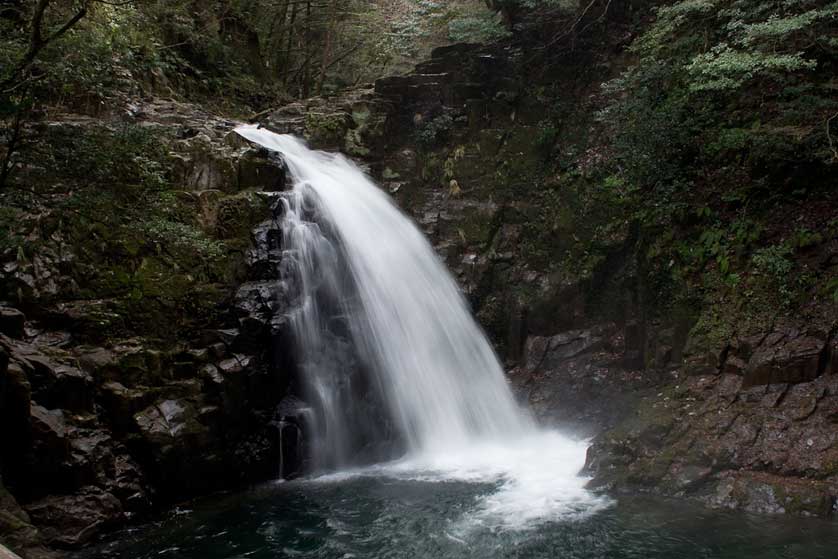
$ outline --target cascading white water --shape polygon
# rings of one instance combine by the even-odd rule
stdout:
[[[531,428],[531,422],[515,403],[495,353],[473,318],[456,284],[422,233],[354,164],[343,156],[312,151],[296,138],[253,127],[242,127],[236,131],[246,138],[282,154],[288,166],[298,199],[288,205],[285,228],[290,249],[302,263],[303,292],[312,295],[316,283],[330,282],[330,292],[343,299],[359,298],[347,320],[352,337],[370,363],[399,430],[410,450],[457,448],[477,438],[515,437]],[[316,306],[309,302],[298,323],[299,336],[312,354],[319,353],[324,342]],[[319,222],[333,228],[340,247],[325,238],[318,225],[304,222],[301,214],[307,204],[316,205],[312,210],[322,214]],[[335,275],[338,248],[352,277],[351,283]],[[332,396],[326,386],[315,388],[328,413],[341,414],[327,403]],[[313,371],[314,382],[328,384]],[[353,286],[352,291],[342,291],[347,284]]]
[[[602,504],[584,490],[584,480],[576,475],[584,463],[585,445],[550,432],[538,431],[529,415],[516,404],[494,351],[472,316],[456,284],[424,235],[356,165],[341,155],[310,150],[300,139],[253,126],[240,126],[235,132],[251,141],[282,154],[294,186],[285,203],[283,227],[285,260],[293,260],[302,301],[291,318],[308,398],[319,408],[316,450],[322,465],[334,468],[348,465],[347,457],[352,451],[353,432],[362,417],[386,431],[394,431],[405,447],[407,459],[391,471],[420,470],[444,471],[455,479],[505,480],[505,499],[487,501],[485,511],[528,517],[541,511],[577,510],[574,503]],[[356,355],[371,385],[388,411],[382,419],[358,411],[360,394],[346,371],[354,366],[334,356]],[[350,339],[353,352],[330,352],[331,345],[344,343]],[[347,337],[334,335],[335,330],[348,331]]]

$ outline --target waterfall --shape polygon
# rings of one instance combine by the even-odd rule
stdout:
[[[493,484],[497,489],[483,496],[453,529],[458,533],[482,526],[525,528],[547,520],[584,517],[609,505],[609,501],[588,491],[579,472],[583,466],[588,442],[570,439],[554,431],[537,428],[529,414],[516,405],[501,366],[484,333],[476,323],[455,282],[422,233],[358,167],[341,155],[309,150],[300,139],[244,125],[235,131],[249,140],[282,154],[294,189],[283,194],[281,271],[279,279],[299,295],[285,319],[293,334],[295,356],[308,408],[295,401],[288,402],[288,410],[309,410],[294,425],[302,424],[315,471],[337,471],[317,478],[326,481],[358,475],[381,475],[423,481],[461,481]]]
[[[235,131],[246,139],[283,154],[294,188],[284,201],[283,229],[284,259],[293,263],[289,272],[301,292],[301,302],[291,318],[307,395],[318,409],[320,441],[315,444],[322,461],[331,466],[344,465],[363,436],[350,431],[359,429],[358,418],[383,432],[392,430],[408,452],[435,452],[456,449],[476,440],[497,440],[517,437],[533,428],[530,419],[515,402],[493,349],[473,317],[455,282],[423,234],[358,167],[342,155],[310,150],[301,140],[253,126],[241,126]],[[375,393],[386,406],[386,416],[375,418],[375,411],[359,409]],[[360,362],[364,375],[348,374],[347,354]],[[348,338],[352,351],[334,351],[334,344],[345,344]]]

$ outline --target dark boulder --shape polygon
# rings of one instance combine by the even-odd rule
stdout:
[[[20,463],[13,457],[21,457],[29,446],[30,434],[30,410],[31,388],[25,373],[18,363],[10,363],[8,350],[0,344],[0,426],[0,444],[2,448],[0,455],[0,475],[11,472],[13,477],[18,477],[12,471]]]
[[[25,316],[21,311],[13,308],[0,306],[0,334],[4,334],[12,338],[23,338],[24,334]]]
[[[604,347],[603,339],[590,330],[576,330],[566,332],[547,338],[533,337],[527,340],[525,348],[527,368],[540,368],[547,369],[554,368],[567,360],[589,352],[594,352]]]
[[[260,280],[275,280],[279,278],[280,271],[279,266],[282,259],[282,232],[275,221],[269,220],[261,223],[252,230],[253,248],[248,251],[246,261],[252,278]]]
[[[84,488],[72,495],[60,495],[50,496],[27,505],[26,509],[33,522],[38,526],[45,540],[51,545],[61,548],[77,548],[88,542],[104,530],[119,524],[123,519],[123,511],[120,501],[113,495],[99,488],[91,486]]]
[[[91,376],[80,369],[56,362],[44,355],[29,355],[26,359],[31,366],[30,380],[33,388],[32,393],[33,400],[50,409],[61,408],[73,411],[91,411],[93,406],[93,380]]]
[[[0,542],[4,543],[13,549],[22,550],[26,547],[39,544],[40,538],[38,531],[31,523],[29,516],[18,504],[14,497],[0,483]],[[1,547],[0,549],[0,557],[3,557]]]
[[[134,418],[140,439],[141,451],[147,471],[157,486],[162,490],[170,493],[169,497],[188,495],[218,487],[222,484],[222,455],[224,450],[215,440],[210,430],[202,421],[211,409],[205,406],[200,406],[188,399],[167,399],[150,406],[135,414]]]
[[[85,346],[77,349],[78,360],[83,369],[91,374],[97,383],[103,383],[114,381],[130,386],[138,385],[153,386],[163,384],[173,378],[172,370],[167,361],[169,357],[142,338],[132,338],[121,341],[106,348]]]
[[[50,410],[38,405],[32,405],[31,410],[30,422],[31,428],[31,457],[28,474],[34,480],[40,480],[39,484],[32,490],[46,491],[64,488],[67,483],[67,465],[70,455],[70,445],[68,440],[64,414],[62,410]]]
[[[279,155],[260,147],[253,147],[244,152],[238,162],[238,185],[240,189],[258,188],[265,191],[281,191],[287,189],[287,170],[283,160]]]
[[[811,381],[825,372],[829,354],[827,336],[807,333],[791,329],[772,332],[751,353],[744,372],[744,387],[767,384],[784,383],[795,383]]]
[[[74,488],[89,485],[94,485],[104,488],[118,498],[122,504],[123,509],[131,513],[141,513],[147,511],[150,506],[149,492],[146,486],[144,478],[138,466],[124,446],[113,439],[110,433],[102,429],[71,428],[69,435],[70,443],[70,457],[68,461],[72,479],[71,483]]]
[[[134,415],[151,404],[157,395],[155,391],[148,388],[129,388],[118,382],[107,382],[100,389],[101,400],[110,423],[118,432],[125,432],[133,430],[135,424]]]
[[[289,308],[289,295],[287,287],[283,282],[272,280],[267,281],[249,282],[242,285],[236,293],[234,305],[235,312],[239,317],[240,330],[246,338],[258,343],[271,335],[274,329],[275,319]]]

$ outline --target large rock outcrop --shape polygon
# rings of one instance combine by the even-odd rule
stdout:
[[[739,508],[751,511],[818,516],[831,516],[838,494],[838,436],[835,425],[838,402],[838,384],[833,358],[835,333],[784,327],[768,333],[735,340],[719,355],[705,359],[705,364],[697,369],[695,360],[673,370],[670,380],[643,395],[619,424],[599,435],[589,451],[587,468],[594,476],[595,486],[698,498],[715,507]]]
[[[114,256],[127,266],[137,257],[136,278],[151,278],[147,290],[134,294],[155,309],[151,315],[120,291],[110,298],[89,299],[80,291],[81,279],[89,270],[67,262],[80,263],[98,248],[74,244],[58,230],[44,227],[44,217],[19,222],[44,248],[34,260],[14,253],[0,271],[1,300],[18,301],[14,306],[0,305],[0,456],[0,473],[3,485],[0,541],[27,558],[47,556],[46,546],[71,549],[173,500],[276,477],[279,473],[279,429],[277,409],[287,386],[283,348],[271,343],[277,329],[261,328],[282,310],[283,300],[249,286],[269,278],[278,262],[278,252],[265,248],[263,228],[252,228],[271,216],[276,191],[284,188],[285,171],[281,160],[240,140],[231,130],[236,123],[211,116],[191,105],[158,101],[136,105],[129,117],[173,134],[169,156],[182,201],[192,205],[197,225],[232,252],[224,256],[223,284],[203,285],[190,274],[190,255],[135,256],[136,251]],[[206,289],[217,308],[195,317],[179,284],[191,283],[201,297]],[[53,129],[103,124],[74,121],[53,123]]]

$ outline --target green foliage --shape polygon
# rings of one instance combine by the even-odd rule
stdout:
[[[331,92],[391,74],[410,70],[418,59],[426,58],[432,48],[454,41],[490,41],[509,35],[498,16],[480,0],[456,0],[445,2],[426,0],[329,0],[308,3],[297,0],[222,0],[202,3],[191,0],[150,0],[142,2],[88,2],[86,15],[64,35],[43,49],[26,77],[27,87],[16,92],[34,98],[35,104],[50,103],[68,107],[77,112],[92,114],[134,95],[177,93],[190,100],[221,105],[224,109],[247,114],[279,100]],[[19,0],[21,17],[0,17],[0,81],[22,60],[29,46],[30,31],[27,18],[37,1]],[[77,11],[81,2],[52,2],[45,13],[44,34],[49,35]],[[15,111],[7,96],[0,96],[0,117]]]
[[[714,47],[710,52],[697,55],[686,68],[691,80],[690,89],[695,92],[718,90],[736,90],[759,75],[767,75],[796,72],[802,70],[814,70],[817,65],[816,61],[803,59],[802,53],[786,54],[774,54],[758,52],[745,52],[733,49],[728,45],[723,43]]]
[[[550,155],[555,145],[559,135],[559,129],[549,121],[546,120],[539,123],[538,132],[536,139],[536,145],[538,149],[545,157]]]
[[[490,4],[496,9],[510,8],[517,7],[529,9],[548,8],[557,8],[569,10],[578,8],[579,4],[578,0],[490,0]]]
[[[728,156],[742,151],[748,147],[751,136],[751,131],[745,128],[723,128],[718,131],[716,137],[710,141],[703,147],[706,154],[712,157],[717,156]]]
[[[780,244],[769,246],[755,251],[752,258],[752,264],[757,273],[762,275],[764,280],[761,286],[757,284],[764,291],[777,293],[779,305],[785,308],[791,308],[813,279],[801,270],[795,271],[796,266],[793,258],[794,250],[786,244]]]
[[[609,136],[605,155],[591,171],[605,202],[623,210],[636,226],[639,238],[647,245],[645,281],[669,280],[676,290],[673,297],[694,296],[704,311],[697,331],[723,338],[746,324],[764,328],[778,312],[789,313],[814,293],[832,294],[835,286],[808,269],[802,252],[816,249],[829,235],[815,217],[798,217],[804,224],[792,232],[779,216],[789,212],[806,212],[797,204],[818,204],[824,195],[833,198],[829,176],[834,173],[834,157],[824,123],[838,111],[838,101],[831,91],[837,52],[829,46],[836,19],[836,3],[817,0],[791,0],[787,2],[760,2],[756,0],[680,0],[658,8],[654,23],[629,47],[636,58],[633,65],[602,87],[607,101],[597,117]],[[768,238],[783,240],[767,247],[762,244]]]
[[[59,40],[50,44],[41,56],[44,78],[38,85],[42,95],[56,98],[71,105],[75,102],[86,102],[95,110],[95,104],[108,99],[121,92],[134,93],[137,79],[142,79],[149,70],[162,65],[161,52],[156,48],[160,45],[143,28],[147,22],[135,8],[101,5]]]
[[[16,229],[17,221],[21,213],[19,209],[11,207],[4,207],[0,206],[0,255],[5,254],[7,251],[15,249],[19,245],[21,238]]]
[[[815,232],[806,228],[802,228],[795,231],[789,238],[786,243],[790,250],[800,250],[810,248],[821,244],[824,240],[824,236],[819,232]]]
[[[738,32],[741,43],[752,44],[767,40],[782,40],[794,34],[809,30],[816,24],[826,19],[834,19],[838,12],[838,1],[823,7],[800,13],[782,16],[775,13],[771,15],[765,20],[752,23],[743,23],[741,19],[736,19],[729,25]],[[811,2],[785,2],[790,7],[811,5]],[[741,11],[732,13],[740,16],[744,15]]]
[[[91,261],[95,271],[87,272],[80,283],[87,286],[96,297],[129,295],[133,297],[184,283],[175,276],[185,273],[195,280],[211,281],[218,280],[225,267],[223,263],[228,250],[223,243],[210,237],[200,228],[191,199],[171,190],[171,182],[165,170],[170,167],[168,148],[170,139],[163,131],[156,128],[125,124],[116,129],[98,126],[59,126],[51,129],[38,145],[20,154],[30,171],[20,179],[38,186],[30,191],[13,189],[4,198],[5,202],[26,208],[41,207],[57,237],[70,244],[83,270]],[[170,269],[150,286],[151,279],[140,272],[137,262],[151,256]],[[27,259],[37,255],[46,241],[39,234],[33,242],[23,242],[20,247]],[[0,237],[20,239],[19,225],[9,221],[8,231],[0,227]],[[20,209],[4,210],[4,214],[20,213]]]
[[[424,121],[417,127],[416,136],[416,140],[419,145],[426,149],[431,149],[448,138],[454,123],[453,119],[450,115],[443,113],[430,120]]]
[[[487,12],[477,12],[477,13],[458,16],[452,19],[448,25],[448,35],[451,41],[456,42],[467,42],[471,43],[488,42],[497,40],[509,37],[511,33],[504,26],[498,15]]]
[[[225,253],[224,244],[209,237],[194,224],[177,221],[170,215],[152,215],[148,218],[130,226],[145,237],[147,241],[160,244],[180,251],[192,251],[201,258],[211,260],[221,259]]]
[[[694,143],[696,131],[703,116],[704,107],[700,104],[691,103],[688,97],[678,91],[668,96],[661,94],[662,84],[671,78],[672,66],[651,59],[647,64],[629,71],[621,77],[606,84],[604,89],[616,99],[598,115],[599,121],[614,128],[613,149],[613,160],[624,182],[635,191],[641,190],[656,198],[660,203],[654,206],[645,205],[638,209],[652,219],[667,223],[673,217],[668,204],[680,198],[681,193],[690,188],[691,176],[684,173],[687,163],[695,154],[697,147]],[[631,91],[631,95],[623,95],[624,91]]]
[[[632,48],[644,57],[662,59],[676,59],[686,85],[692,92],[715,91],[735,91],[757,79],[781,80],[791,75],[816,69],[819,55],[811,49],[815,44],[827,42],[838,11],[838,2],[796,1],[768,3],[752,0],[682,0],[658,10],[657,19],[651,29],[638,39]]]
[[[789,257],[792,253],[791,249],[784,245],[773,245],[753,251],[752,262],[756,269],[769,275],[776,280],[784,282],[792,270],[793,264]]]
[[[13,89],[17,93],[27,93],[39,102],[62,103],[74,110],[94,113],[99,110],[101,104],[127,94],[135,94],[139,82],[148,80],[150,71],[166,66],[167,53],[161,50],[161,42],[150,23],[144,10],[145,4],[124,3],[120,4],[91,3],[84,17],[64,34],[46,45],[39,53],[28,76],[21,76],[19,81],[27,87]],[[0,37],[0,66],[3,70],[16,67],[29,47],[29,35],[28,22],[11,19],[0,19]],[[46,10],[43,33],[48,36],[74,13],[72,2],[60,3],[52,2]],[[34,2],[24,0],[24,15],[31,10]],[[0,78],[7,76],[6,72],[0,71]]]
[[[838,277],[834,277],[829,280],[826,285],[825,290],[834,303],[838,303]]]

